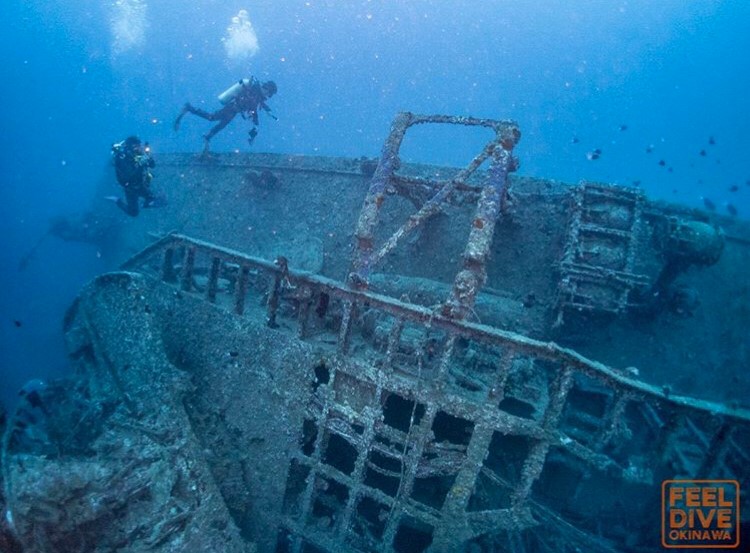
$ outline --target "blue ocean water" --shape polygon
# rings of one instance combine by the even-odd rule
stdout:
[[[277,82],[280,91],[270,102],[279,121],[261,116],[260,134],[252,148],[257,151],[343,156],[376,156],[396,111],[407,111],[517,119],[524,135],[516,151],[522,161],[519,174],[575,182],[583,179],[640,185],[652,196],[697,207],[705,195],[721,208],[731,202],[745,218],[750,212],[750,121],[746,100],[750,82],[749,3],[743,0],[606,1],[602,0],[369,1],[257,0],[253,2],[202,0],[186,3],[175,0],[6,0],[0,40],[4,71],[0,108],[2,118],[0,234],[4,239],[0,278],[0,401],[9,402],[25,379],[63,374],[67,371],[61,327],[64,312],[84,282],[107,268],[93,247],[43,239],[25,271],[18,264],[45,234],[51,217],[85,211],[100,178],[114,178],[108,165],[110,144],[134,133],[151,142],[155,152],[199,150],[209,124],[193,118],[176,134],[170,124],[186,100],[211,110],[219,107],[215,97],[233,81],[251,74]],[[475,151],[477,137],[440,135],[438,140],[419,133],[405,147],[410,160],[452,165],[463,164]],[[240,10],[246,8],[259,49],[242,39],[231,52],[222,41]],[[214,150],[247,150],[247,124],[237,121],[214,139]],[[602,150],[598,160],[587,159],[594,149]]]

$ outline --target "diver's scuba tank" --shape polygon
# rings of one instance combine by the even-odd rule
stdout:
[[[221,104],[225,105],[231,101],[239,95],[245,87],[250,85],[252,81],[246,78],[242,79],[235,83],[219,95],[218,99]]]

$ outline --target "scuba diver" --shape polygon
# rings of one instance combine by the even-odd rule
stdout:
[[[259,123],[258,110],[262,109],[276,120],[277,118],[271,113],[271,109],[266,103],[277,91],[277,86],[272,80],[262,83],[253,77],[249,79],[241,79],[217,97],[224,106],[215,112],[208,112],[186,103],[174,123],[175,131],[179,130],[181,121],[185,114],[191,113],[207,120],[219,122],[204,136],[204,153],[208,153],[210,140],[214,136],[231,122],[238,113],[244,118],[250,117],[253,123],[253,127],[249,132],[248,143],[252,144],[258,133],[257,127]]]
[[[150,188],[150,184],[153,177],[149,169],[155,167],[155,163],[152,157],[148,143],[142,145],[141,140],[136,136],[130,136],[123,141],[112,146],[112,156],[118,183],[123,187],[125,194],[125,201],[116,197],[106,198],[117,202],[118,207],[133,218],[139,214],[139,198],[143,198],[143,208],[162,207],[165,201],[154,196]]]

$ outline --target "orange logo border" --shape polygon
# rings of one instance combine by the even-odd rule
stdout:
[[[662,547],[669,549],[735,549],[740,546],[740,486],[738,480],[730,480],[690,479],[676,479],[662,481],[661,537]],[[671,545],[666,543],[666,499],[667,485],[673,483],[685,483],[704,484],[708,483],[719,484],[731,484],[735,486],[736,491],[735,522],[735,542],[730,545],[712,545],[708,544],[692,545]]]

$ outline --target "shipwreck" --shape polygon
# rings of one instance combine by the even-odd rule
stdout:
[[[86,286],[65,316],[64,329],[73,375],[65,380],[27,385],[16,410],[3,421],[0,550],[14,552],[194,551],[261,552],[600,552],[661,550],[661,484],[669,479],[729,479],[750,490],[750,426],[747,329],[750,322],[750,223],[682,207],[652,202],[639,189],[590,181],[574,185],[514,176],[520,131],[515,122],[403,113],[396,117],[378,160],[260,154],[158,155],[155,184],[169,196],[169,205],[130,221],[97,198],[87,214],[54,224],[59,238],[88,241],[120,269],[100,276]],[[463,169],[401,163],[400,146],[414,125],[468,126],[488,135],[486,147]],[[741,497],[741,513],[748,513],[747,493]]]

